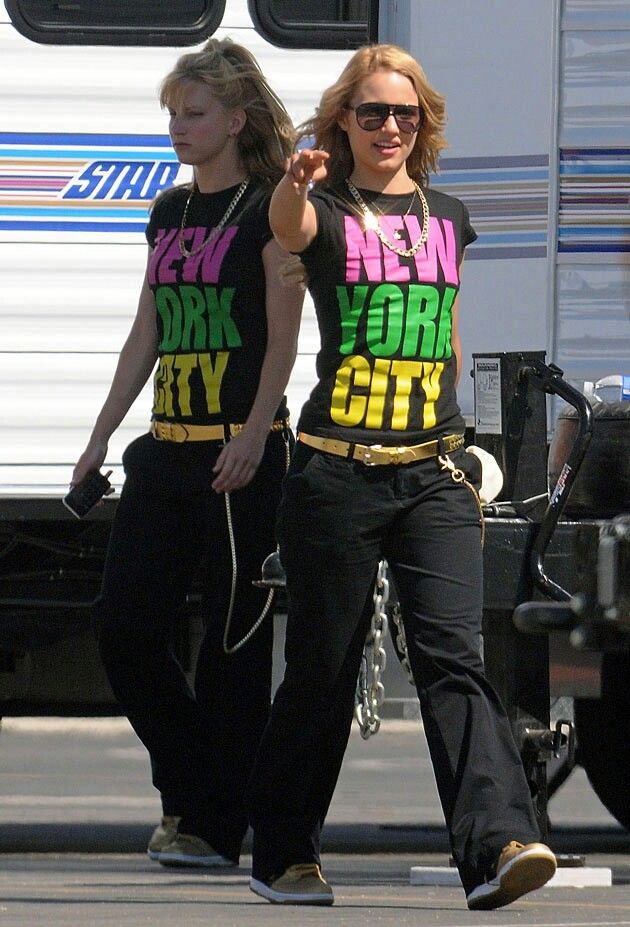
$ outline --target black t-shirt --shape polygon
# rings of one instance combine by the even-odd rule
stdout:
[[[185,258],[180,252],[179,231],[190,188],[175,187],[156,200],[145,235],[153,251],[149,264],[148,279],[156,301],[159,363],[154,379],[153,419],[205,424],[215,422],[237,423],[245,421],[255,398],[267,342],[266,293],[262,250],[272,236],[268,220],[269,200],[273,187],[250,182],[222,231],[201,247],[223,216],[239,185],[209,195],[195,191],[188,206],[183,239],[192,256]],[[287,417],[284,400],[277,417]]]
[[[457,199],[430,189],[425,190],[430,216],[428,241],[413,257],[403,257],[384,246],[373,230],[364,230],[361,213],[348,190],[330,190],[314,191],[310,197],[317,214],[318,235],[300,255],[310,277],[309,289],[315,304],[321,340],[317,361],[318,381],[302,411],[298,428],[304,432],[366,444],[400,445],[420,443],[446,433],[463,433],[465,425],[455,395],[456,359],[451,346],[451,310],[459,288],[459,267],[466,245],[476,239],[465,205]],[[379,194],[361,189],[362,197],[379,220],[382,232],[397,248],[408,249],[418,240],[422,226],[422,212],[418,197]]]

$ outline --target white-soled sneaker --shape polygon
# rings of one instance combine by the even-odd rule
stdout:
[[[237,866],[237,862],[218,853],[211,845],[201,838],[195,835],[176,833],[173,839],[158,853],[156,857],[160,864],[169,867],[228,868]]]
[[[557,862],[553,852],[543,843],[532,843],[525,845],[513,840],[502,850],[497,863],[495,876],[471,891],[467,897],[468,908],[472,910],[491,910],[508,905],[523,895],[544,886],[556,872]]]
[[[173,840],[177,833],[177,828],[180,818],[179,816],[163,815],[160,822],[154,830],[147,847],[147,853],[150,859],[157,860],[159,854],[165,846]]]
[[[255,893],[275,904],[306,905],[332,905],[334,901],[333,891],[321,873],[320,867],[314,863],[292,865],[279,877],[269,883],[252,878],[250,882],[250,888]]]

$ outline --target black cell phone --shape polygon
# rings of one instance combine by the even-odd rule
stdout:
[[[92,471],[70,490],[62,500],[66,508],[79,519],[85,516],[105,494],[111,486],[108,477],[112,474],[111,470],[104,475],[97,471]]]

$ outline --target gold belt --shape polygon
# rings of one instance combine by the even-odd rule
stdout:
[[[359,461],[367,465],[407,464],[437,456],[442,453],[449,453],[462,446],[464,442],[463,435],[446,435],[439,440],[435,440],[416,445],[409,446],[387,447],[377,445],[367,446],[330,438],[324,438],[299,432],[298,437],[299,441],[318,450],[335,455]]]
[[[185,424],[178,422],[166,422],[153,420],[150,425],[150,432],[157,440],[181,443],[192,441],[224,441],[238,434],[245,426],[241,423],[204,425]],[[270,431],[277,432],[289,427],[289,419],[273,421]]]

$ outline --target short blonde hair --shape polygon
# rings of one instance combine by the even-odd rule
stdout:
[[[377,44],[361,47],[352,57],[336,82],[323,93],[320,104],[314,116],[300,126],[299,139],[313,139],[315,148],[322,148],[329,152],[327,185],[338,186],[352,173],[354,162],[347,135],[339,125],[339,120],[350,103],[360,82],[369,75],[380,69],[395,71],[407,77],[413,83],[424,118],[416,143],[407,160],[407,170],[410,176],[419,183],[427,184],[430,171],[437,171],[439,154],[447,145],[443,132],[446,120],[444,97],[431,86],[420,64],[405,49],[389,44]]]
[[[283,104],[268,83],[255,58],[246,48],[227,38],[222,40],[210,39],[200,51],[186,54],[179,58],[174,68],[162,81],[159,94],[160,104],[165,108],[176,101],[184,88],[191,83],[200,83],[208,87],[212,95],[226,110],[243,109],[247,117],[246,123],[237,138],[240,156],[249,175],[277,183],[284,174],[286,159],[292,151],[295,140],[295,131],[291,120]]]

